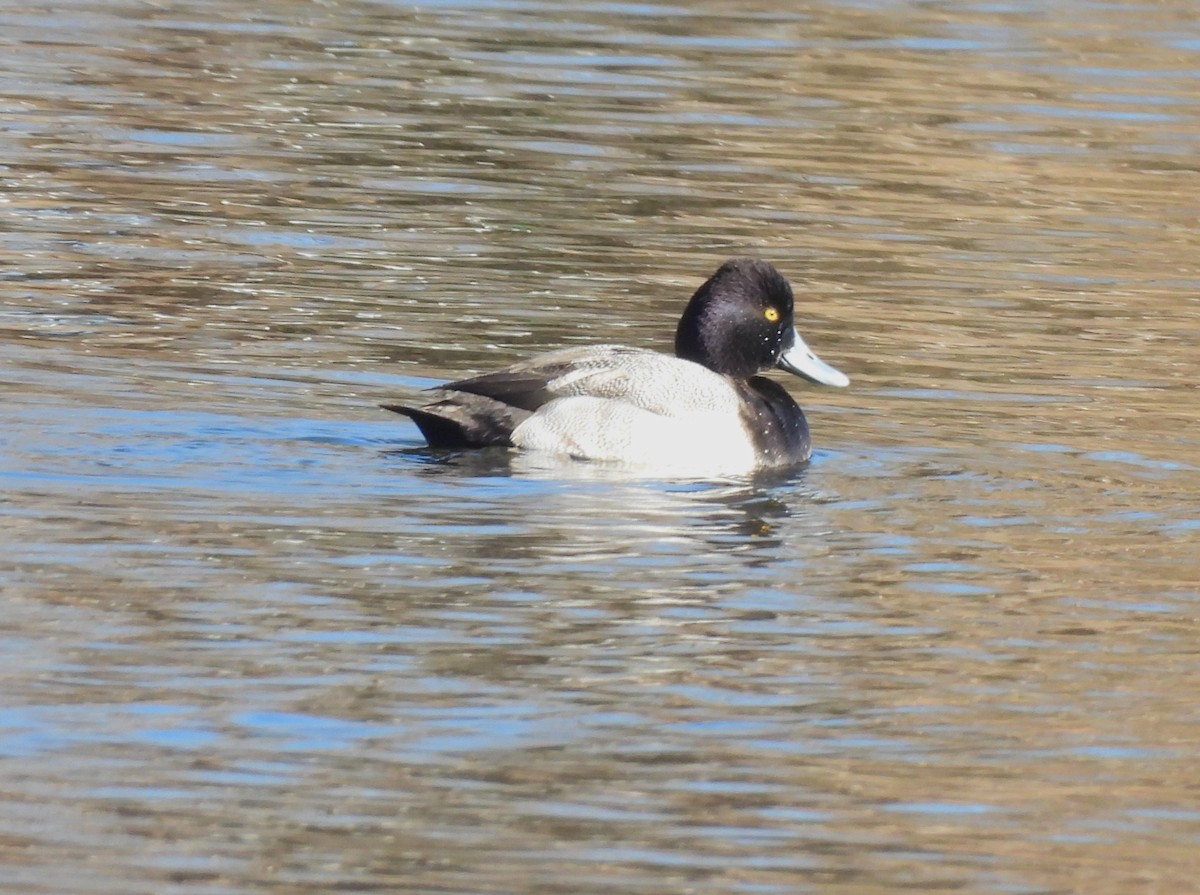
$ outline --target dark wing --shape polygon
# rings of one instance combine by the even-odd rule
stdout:
[[[386,409],[410,417],[417,424],[430,446],[456,448],[510,445],[512,431],[542,405],[558,397],[552,385],[571,371],[574,349],[563,352],[552,352],[496,372],[448,383],[431,390],[435,397],[421,404],[411,405],[400,404],[382,405]]]
[[[410,417],[417,424],[430,446],[454,448],[511,445],[511,432],[542,405],[559,396],[552,385],[571,372],[582,351],[594,355],[593,349],[566,349],[544,354],[496,372],[448,383],[431,390],[433,397],[423,403],[382,405],[385,409]]]
[[[439,389],[443,391],[465,393],[492,399],[508,406],[532,412],[555,397],[550,388],[550,383],[565,371],[546,368],[534,371],[517,371],[509,369],[449,383]]]

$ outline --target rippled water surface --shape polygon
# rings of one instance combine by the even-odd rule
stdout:
[[[19,893],[832,893],[1182,893],[1200,876],[1200,28],[1191,2],[700,2],[684,5],[453,0],[434,2],[68,2],[0,7],[0,606],[0,891]],[[501,452],[430,453],[413,425],[375,405],[560,344],[614,341],[669,350],[676,316],[692,290],[729,254],[769,257],[794,281],[808,342],[854,379],[849,390],[791,387],[808,410],[818,452],[810,466],[786,475],[727,481],[658,480],[582,464],[548,465]]]

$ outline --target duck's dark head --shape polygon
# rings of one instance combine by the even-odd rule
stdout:
[[[675,349],[677,357],[698,363],[720,374],[740,379],[748,379],[773,367],[778,367],[817,383],[842,387],[849,383],[848,377],[819,359],[808,347],[795,329],[793,313],[794,299],[790,284],[771,264],[757,259],[735,258],[722,265],[693,295],[681,319],[676,334]]]

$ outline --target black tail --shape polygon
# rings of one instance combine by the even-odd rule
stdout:
[[[418,407],[403,405],[381,405],[384,409],[410,417],[416,424],[431,447],[442,448],[469,448],[502,445],[512,446],[511,437],[513,429],[529,416],[528,412],[485,397],[466,393],[450,393],[446,397]]]

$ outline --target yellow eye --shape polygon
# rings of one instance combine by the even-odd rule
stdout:
[[[767,307],[764,312],[764,317],[769,321],[773,323],[778,322],[780,318],[780,313],[776,307]]]

